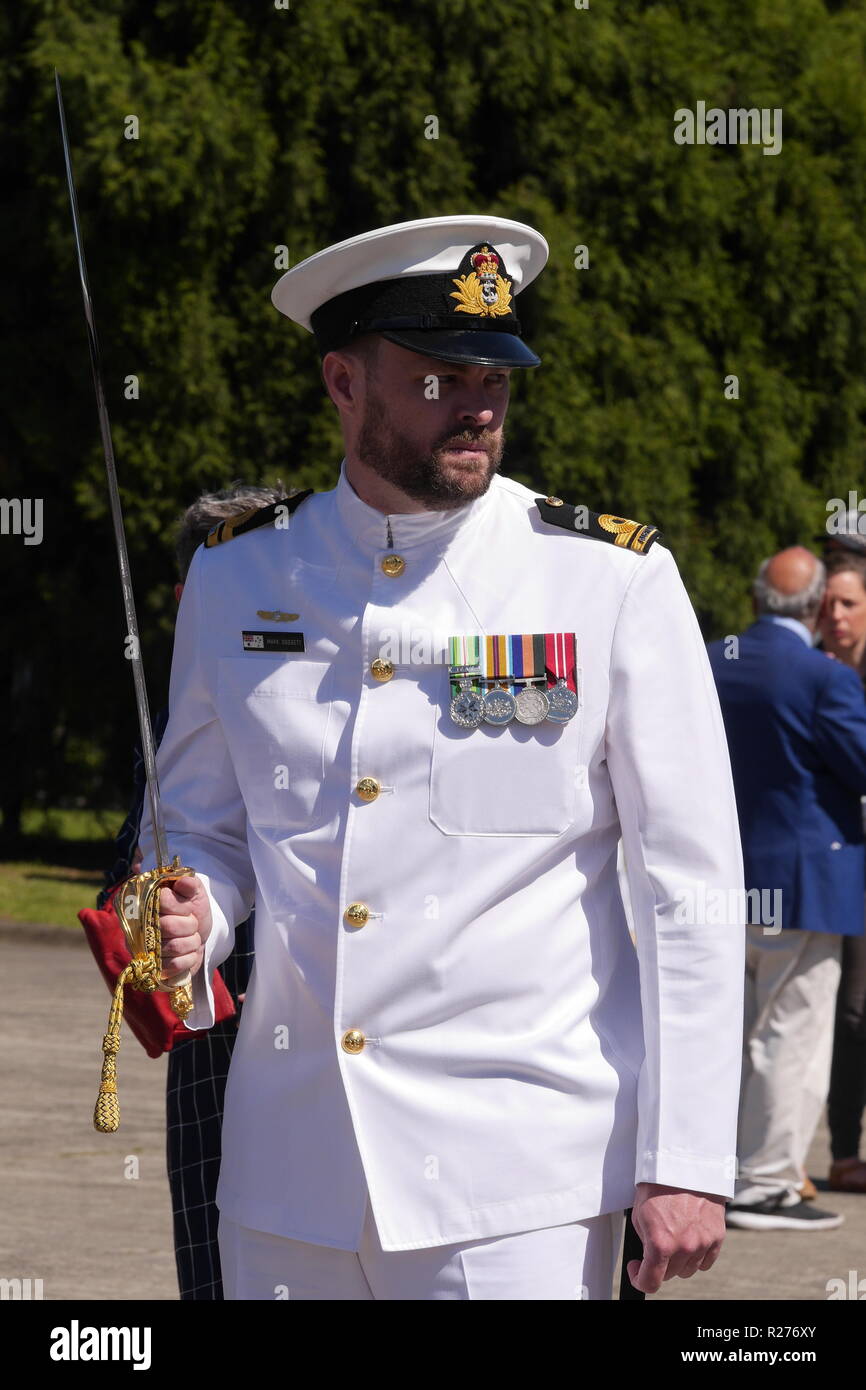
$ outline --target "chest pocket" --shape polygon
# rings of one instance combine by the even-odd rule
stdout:
[[[443,691],[434,731],[429,792],[429,819],[448,835],[557,836],[567,829],[576,817],[578,788],[583,782],[580,760],[583,705],[566,725],[545,720],[537,725],[524,725],[514,720],[501,727],[484,723],[468,731],[454,724],[449,715],[450,692],[447,673],[443,673]]]
[[[331,709],[330,694],[333,672],[332,663],[292,657],[269,658],[254,656],[219,659],[216,702],[227,738],[237,778],[246,806],[248,818],[253,825],[291,830],[306,828],[314,821],[325,773],[325,745]]]

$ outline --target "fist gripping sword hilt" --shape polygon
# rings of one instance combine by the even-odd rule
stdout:
[[[158,990],[170,992],[170,1005],[179,1019],[185,1019],[193,1007],[189,972],[178,982],[167,984],[162,978],[162,946],[159,916],[160,890],[194,871],[181,865],[176,855],[170,867],[161,867],[129,877],[117,893],[114,903],[132,958],[117,980],[112,1001],[107,1031],[102,1041],[103,1061],[99,1093],[94,1112],[94,1126],[98,1132],[110,1133],[119,1129],[119,1116],[116,1058],[120,1046],[125,984],[148,994]]]

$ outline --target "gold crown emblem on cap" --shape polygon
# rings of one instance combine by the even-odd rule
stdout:
[[[458,301],[455,311],[480,316],[502,316],[511,313],[511,283],[500,274],[501,258],[489,245],[484,244],[468,258],[473,268],[469,274],[454,278],[452,282],[458,288],[449,295]]]
[[[497,275],[500,265],[500,258],[485,245],[482,250],[471,257],[471,264],[478,275]]]

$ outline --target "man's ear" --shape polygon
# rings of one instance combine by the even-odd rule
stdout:
[[[359,387],[363,379],[363,365],[354,355],[334,350],[325,355],[321,367],[323,380],[331,400],[338,409],[352,411],[357,409],[359,397]]]

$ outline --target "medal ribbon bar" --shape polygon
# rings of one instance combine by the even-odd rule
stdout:
[[[544,662],[547,672],[549,684],[553,686],[563,681],[570,690],[577,693],[576,676],[576,642],[574,633],[545,634],[545,655]]]
[[[473,685],[503,685],[514,693],[528,681],[546,681],[547,688],[565,687],[577,694],[576,671],[576,638],[574,633],[520,634],[457,635],[449,637],[449,653],[452,693],[456,694],[459,688],[458,672],[470,672]]]
[[[468,672],[471,683],[477,684],[480,667],[480,653],[481,639],[476,635],[458,635],[449,637],[450,684],[452,696],[456,696],[463,687],[461,683],[460,674],[462,671],[464,681]]]

